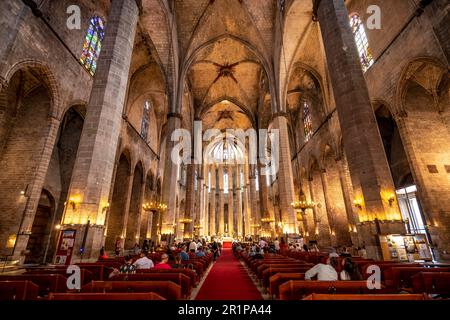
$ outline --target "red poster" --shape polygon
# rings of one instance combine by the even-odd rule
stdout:
[[[73,249],[75,241],[76,230],[69,229],[65,230],[62,230],[57,248],[55,260],[55,264],[60,265],[70,265]]]

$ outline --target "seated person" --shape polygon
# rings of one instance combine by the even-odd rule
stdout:
[[[109,259],[108,258],[108,257],[104,248],[103,246],[100,250],[99,260]]]
[[[180,256],[175,256],[174,259],[174,263],[172,264],[168,263],[172,266],[172,268],[176,269],[180,269],[186,267],[181,263],[181,259]]]
[[[142,251],[140,254],[140,258],[136,260],[137,261],[133,264],[135,265],[137,269],[149,269],[154,267],[153,261],[147,257],[148,253],[147,251]]]
[[[337,281],[338,279],[338,275],[335,268],[338,264],[338,259],[334,257],[329,257],[327,260],[327,264],[324,264],[320,263],[316,265],[310,269],[305,273],[305,280],[310,280],[314,277],[317,276],[317,280],[322,281]]]
[[[199,247],[197,252],[196,255],[198,257],[204,257],[205,255],[204,250],[203,252],[203,247]]]
[[[352,259],[347,257],[342,260],[342,263],[343,269],[340,274],[340,279],[343,280],[349,280],[356,281],[363,280],[363,278],[359,270],[357,265]]]
[[[170,257],[166,254],[162,254],[161,257],[161,262],[155,265],[154,269],[172,269],[172,267],[168,264],[169,258]]]
[[[133,259],[131,255],[127,255],[126,257],[125,255],[125,263],[119,267],[119,269],[114,268],[109,277],[110,278],[118,274],[131,274],[135,273],[136,269],[136,267],[133,263]]]
[[[185,261],[189,260],[190,257],[189,256],[187,252],[186,251],[186,246],[184,246],[179,254],[179,255],[181,259],[181,260]]]

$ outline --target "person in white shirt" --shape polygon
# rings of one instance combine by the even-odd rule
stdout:
[[[338,263],[338,259],[334,257],[329,257],[327,260],[327,264],[324,264],[320,263],[316,265],[305,273],[305,280],[310,280],[314,277],[317,276],[317,280],[320,281],[337,281],[338,279],[338,275],[335,269]]]
[[[259,246],[263,251],[264,249],[267,244],[268,243],[264,240],[262,238],[259,242]]]
[[[154,267],[154,264],[152,260],[147,257],[147,251],[142,251],[140,254],[140,258],[136,260],[137,261],[133,264],[136,266],[136,269],[150,269]]]
[[[277,237],[274,242],[275,251],[278,252],[280,251],[280,243]]]
[[[189,251],[192,252],[197,252],[197,244],[194,240],[190,242],[189,247]]]

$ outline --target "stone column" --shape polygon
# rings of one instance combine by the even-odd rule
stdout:
[[[331,239],[329,230],[328,219],[326,211],[326,206],[325,201],[322,190],[322,185],[319,177],[316,173],[316,179],[310,179],[309,182],[310,195],[313,202],[318,203],[318,205],[313,208],[314,232],[314,237],[319,241],[319,246],[324,247],[331,245]]]
[[[253,165],[248,166],[250,167],[249,177],[250,187],[249,191],[250,191],[249,199],[250,201],[251,215],[250,222],[249,220],[251,233],[253,235],[257,235],[259,232],[259,228],[252,227],[251,225],[261,225],[261,216],[259,212],[258,211],[258,206],[257,199],[258,195],[256,189],[256,179],[255,170]]]
[[[12,212],[12,222],[15,219],[20,220],[18,213],[23,214],[21,223],[17,229],[9,227],[7,221],[2,221],[4,227],[0,223],[0,230],[6,234],[0,234],[0,240],[2,240],[2,246],[0,249],[0,253],[13,254],[12,260],[19,260],[20,264],[24,262],[26,257],[25,253],[31,232],[35,216],[37,210],[51,157],[58,134],[60,123],[56,118],[51,117],[49,120],[49,128],[44,147],[34,178],[30,180],[29,188],[27,192],[19,197],[17,202],[11,202],[9,206],[16,204],[20,209],[15,208],[7,213]],[[17,232],[13,249],[6,248],[6,244],[8,240],[8,236]],[[99,232],[104,231],[101,227]],[[101,238],[99,244],[101,247]]]
[[[195,209],[195,213],[194,226],[198,227],[203,226],[204,216],[203,217],[204,201],[204,185],[203,170],[201,167],[198,171],[197,182],[197,189],[195,193],[196,203]],[[202,228],[196,230],[196,236],[200,236],[203,233]]]
[[[325,203],[324,203],[326,211],[329,224],[329,228],[331,243],[332,246],[337,246],[336,239],[337,215],[331,201],[329,193],[329,188],[325,169],[322,169],[320,175],[323,191]],[[345,245],[347,244],[343,244],[341,245]]]
[[[193,226],[195,222],[195,204],[196,194],[194,189],[195,185],[195,164],[188,164],[187,167],[186,195],[184,218],[192,219],[192,222],[184,224],[184,232],[183,237],[189,239],[193,237]]]
[[[178,170],[178,165],[172,161],[171,154],[174,146],[174,142],[170,141],[170,137],[173,131],[181,127],[181,115],[177,114],[168,114],[167,126],[168,130],[168,134],[166,144],[166,149],[164,163],[164,174],[162,186],[162,202],[168,206],[162,217],[161,234],[162,238],[167,238],[174,234],[174,228],[176,213],[176,196],[178,188],[177,176]]]
[[[346,163],[345,159],[341,158],[338,161],[339,176],[341,183],[343,197],[347,214],[347,218],[349,223],[349,229],[352,243],[357,246],[360,246],[356,231],[356,225],[359,221],[355,210],[356,209],[353,202],[354,197],[351,182],[350,174],[348,171],[348,167]]]
[[[105,220],[105,214],[103,208],[108,201],[113,176],[114,164],[122,121],[122,115],[128,83],[130,65],[139,11],[135,0],[112,0],[107,28],[102,46],[102,53],[99,58],[98,65],[91,93],[77,155],[73,171],[69,197],[76,197],[80,202],[78,210],[74,211],[69,209],[65,216],[78,216],[77,237],[75,243],[74,252],[78,252],[82,242],[84,229],[82,225],[89,218],[92,224],[103,227]],[[90,257],[97,258],[103,236],[103,228],[90,228],[84,253],[84,258]]]
[[[143,206],[145,199],[145,193],[146,183],[145,178],[142,182],[141,186],[139,202],[139,215],[137,220],[137,224],[136,239],[139,239],[139,243],[142,243],[143,241],[146,237],[147,232],[148,222],[149,221],[143,218],[148,215],[145,211],[143,207]],[[146,218],[148,219],[148,217],[145,217]]]
[[[383,220],[402,219],[397,202],[392,206],[388,200],[391,196],[395,196],[395,190],[386,156],[377,125],[355,42],[349,22],[349,16],[343,0],[322,1],[314,0],[322,35],[330,77],[342,132],[345,151],[348,161],[352,182],[357,200],[361,202],[363,209],[360,214],[364,220],[372,221],[376,219]],[[368,256],[372,258],[380,258],[380,249],[374,236],[367,233],[365,239]],[[399,232],[404,232],[404,228],[397,228]]]
[[[237,221],[236,225],[237,229],[236,231],[238,239],[239,238],[241,238],[243,234],[242,221],[242,203],[241,198],[242,200],[241,194],[242,190],[241,185],[241,177],[240,170],[241,166],[240,165],[236,165],[236,171],[235,169],[236,179],[236,186],[235,190],[236,194],[236,217]]]
[[[209,197],[210,197],[209,201],[210,205],[209,218],[209,235],[214,237],[217,233],[216,228],[216,208],[215,204],[216,200],[216,170],[215,165],[211,165],[210,167],[211,179],[211,183]]]
[[[244,164],[243,167],[244,175],[243,173],[244,178],[243,185],[243,194],[244,210],[243,215],[244,213],[244,235],[246,236],[251,234],[250,222],[251,218],[251,209],[249,197],[250,189],[249,177],[248,164]]]
[[[279,148],[278,171],[278,182],[279,186],[280,208],[282,215],[282,220],[285,229],[283,233],[297,233],[298,231],[296,213],[291,205],[295,198],[295,191],[293,182],[293,178],[290,147],[289,142],[289,134],[287,126],[287,120],[285,114],[279,114],[274,117],[273,124],[273,128],[279,130]]]
[[[147,211],[146,214],[148,215],[147,226],[147,231],[145,237],[145,239],[152,239],[153,233],[152,235],[153,226],[153,222],[154,212],[152,211]]]
[[[228,235],[233,238],[234,230],[234,212],[233,185],[233,179],[234,181],[232,166],[228,166],[228,177],[229,181],[228,186],[228,219],[227,223],[228,227]]]
[[[223,165],[219,165],[218,175],[219,183],[219,193],[218,214],[218,234],[223,237],[224,231],[224,223],[225,225],[224,216],[224,184],[223,182],[224,178]]]

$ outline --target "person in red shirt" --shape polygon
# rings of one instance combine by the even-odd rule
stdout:
[[[161,257],[161,262],[155,265],[154,269],[172,269],[172,267],[168,264],[169,256],[166,254],[162,254]]]

